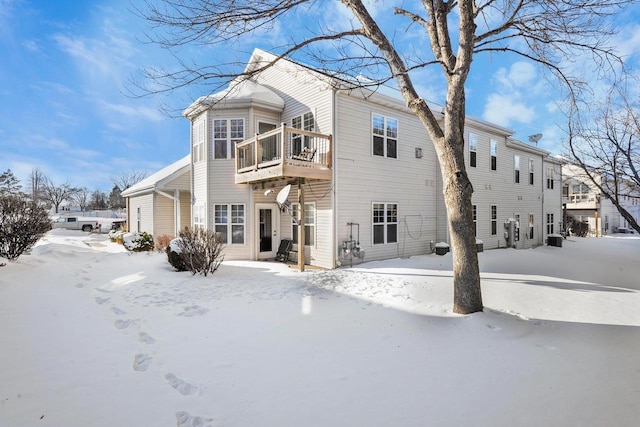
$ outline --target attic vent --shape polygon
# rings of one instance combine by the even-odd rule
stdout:
[[[423,157],[422,148],[418,147],[416,147],[415,150],[415,157],[417,158],[421,158]]]

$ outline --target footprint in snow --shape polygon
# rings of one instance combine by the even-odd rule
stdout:
[[[188,306],[183,308],[183,312],[179,313],[178,316],[190,317],[204,315],[210,310],[207,308],[196,305],[192,305],[194,306]]]
[[[190,415],[187,411],[180,411],[176,413],[177,427],[212,427],[213,419]]]
[[[106,298],[96,297],[95,300],[97,304],[101,305],[110,300],[110,298]]]
[[[155,339],[145,332],[140,332],[139,335],[139,341],[148,344],[153,344],[157,341]]]
[[[126,312],[122,310],[117,307],[113,306],[111,309],[112,312],[117,315],[121,315],[126,314]]]
[[[134,371],[145,371],[149,368],[148,367],[152,360],[152,359],[153,358],[146,354],[136,354],[134,358],[133,367]]]
[[[74,286],[77,288],[82,288],[86,285],[84,284],[79,282],[80,283],[78,283]]]
[[[499,327],[495,326],[491,324],[487,324],[486,327],[494,331],[499,331],[502,329]]]
[[[123,320],[119,319],[115,321],[114,324],[117,329],[124,329],[128,327],[130,325],[131,321],[132,320]]]
[[[184,380],[177,377],[172,373],[165,374],[165,377],[170,385],[183,395],[189,395],[198,394],[200,390],[199,386],[189,383]]]

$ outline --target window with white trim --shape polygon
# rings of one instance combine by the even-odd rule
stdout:
[[[304,207],[304,220],[305,246],[315,246],[315,211],[316,213],[315,202],[305,202]],[[298,218],[298,203],[293,203],[291,206],[291,212],[292,218],[291,222],[292,226],[292,240],[294,244],[298,244],[298,226],[294,220]]]
[[[474,236],[477,236],[477,205],[473,204],[475,205],[472,205],[472,215],[474,227]]]
[[[514,155],[514,182],[516,183],[520,183],[520,156],[518,155]]]
[[[306,147],[308,149],[313,149],[312,145],[313,145],[312,137],[299,134],[292,134],[291,143],[291,155],[300,155]],[[307,112],[302,115],[292,118],[292,128],[301,129],[312,132],[315,131],[315,120],[312,112]]]
[[[515,228],[515,240],[517,243],[520,239],[520,214],[515,214],[514,216],[516,221]]]
[[[398,205],[394,203],[373,203],[373,208],[372,212],[373,218],[373,245],[379,244],[397,243],[398,213]]]
[[[547,213],[546,216],[547,222],[546,224],[547,234],[553,234],[554,232],[554,214],[552,213]]]
[[[235,158],[235,145],[244,140],[244,119],[215,119],[213,122],[213,134],[212,151],[215,159],[222,159]]]
[[[529,159],[529,183],[530,185],[534,185],[534,161],[533,159]]]
[[[554,188],[554,171],[553,167],[548,167],[546,171],[546,177],[547,189],[549,189],[553,190]]]
[[[137,232],[141,232],[141,208],[139,205],[136,210],[137,230]],[[76,218],[72,219],[75,220],[75,219]],[[70,220],[71,222],[71,219]]]
[[[192,220],[194,228],[198,227],[202,228],[206,228],[206,205],[194,205],[192,208]]]
[[[192,147],[192,155],[193,163],[197,163],[203,161],[205,158],[205,120],[201,119],[193,122]]]
[[[534,214],[529,213],[529,229],[528,236],[530,240],[534,239]]]
[[[373,155],[391,158],[397,158],[398,120],[373,113],[372,121]]]
[[[474,133],[469,132],[469,144],[470,156],[469,161],[470,167],[476,167],[477,163],[477,150],[478,136]]]
[[[497,141],[493,140],[490,140],[490,153],[491,159],[490,157],[491,165],[491,170],[496,171],[497,169]]]
[[[497,205],[491,205],[490,207],[491,227],[491,235],[497,235]]]
[[[214,231],[220,236],[223,243],[240,244],[245,244],[245,204],[216,204],[214,207]]]

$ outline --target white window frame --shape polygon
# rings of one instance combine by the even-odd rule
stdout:
[[[198,119],[193,124],[192,159],[193,163],[197,163],[201,162],[205,160],[205,144],[206,134],[205,127],[206,123],[205,119]]]
[[[529,219],[528,232],[527,236],[531,241],[532,239],[533,241],[535,232],[534,233],[535,225],[535,215],[532,213],[529,214]]]
[[[373,156],[397,159],[398,157],[398,146],[399,124],[398,119],[393,118],[377,113],[372,113],[371,120],[371,152]],[[382,139],[382,154],[376,154],[375,146],[376,144],[376,138]],[[393,142],[395,145],[395,156],[389,156],[389,145]],[[395,124],[395,129],[390,127],[390,123]],[[380,118],[382,121],[382,127],[379,126]]]
[[[493,171],[497,171],[497,147],[498,143],[497,140],[491,139],[490,142],[490,169]]]
[[[212,126],[211,157],[216,160],[230,159],[235,158],[235,145],[245,139],[245,134],[246,128],[244,118],[217,118],[212,120]],[[226,152],[224,157],[217,155],[216,145],[220,144],[225,148]],[[218,125],[224,123],[224,134],[221,134]],[[238,125],[240,124],[241,128],[240,131]]]
[[[555,233],[554,232],[554,214],[552,213],[546,213],[546,221],[547,219],[546,227],[547,235]]]
[[[469,133],[469,163],[470,167],[477,167],[477,153],[478,135],[474,133],[470,132]]]
[[[476,204],[472,204],[472,217],[474,225],[474,236],[478,237],[477,236],[477,206]]]
[[[305,209],[304,214],[305,240],[305,247],[315,247],[316,243],[316,202],[305,202],[304,205]],[[297,220],[298,216],[298,203],[291,203],[291,234],[293,243],[297,245],[298,243],[298,230],[294,220]]]
[[[231,203],[227,204],[221,203],[216,203],[214,206],[214,220],[213,229],[221,237],[224,244],[229,245],[244,245],[246,241],[246,205],[241,203]],[[242,229],[242,241],[233,242],[234,234],[234,229]],[[219,221],[218,212],[224,212],[225,214],[224,221]],[[224,233],[218,231],[218,227],[226,227],[226,232]],[[239,216],[237,213],[239,208],[241,208],[242,212]],[[234,214],[234,208],[236,211]]]
[[[547,184],[547,189],[553,190],[554,188],[554,168],[552,167],[548,167],[546,172]]]
[[[206,228],[206,204],[197,204],[192,206],[192,222],[194,228],[198,227],[202,228]]]
[[[534,159],[529,159],[529,183],[530,185],[534,185],[535,179],[534,173],[535,171],[535,164]]]
[[[392,202],[374,202],[372,205],[372,235],[372,245],[381,245],[397,243],[398,241],[398,203]],[[375,242],[375,228],[383,226],[383,242]],[[376,221],[376,206],[379,206],[382,205],[383,212],[382,221]],[[395,240],[390,240],[390,226],[395,226]],[[393,220],[393,214],[395,214],[395,221],[390,220],[390,213]],[[395,206],[395,211],[393,210]]]
[[[490,205],[490,211],[491,225],[490,223],[491,228],[490,230],[491,236],[493,236],[497,235],[497,216],[498,218],[497,209],[497,205],[493,204],[494,205]]]
[[[291,138],[291,145],[289,149],[289,155],[293,155],[297,156],[301,154],[305,148],[312,151],[314,142],[312,137],[304,135],[292,133]],[[307,131],[314,132],[316,127],[315,124],[315,118],[313,112],[309,111],[305,113],[291,118],[291,127]]]
[[[141,208],[139,205],[136,209],[137,230],[135,231],[140,232],[141,232]],[[70,223],[72,220],[75,221],[75,218],[71,219],[69,219]]]
[[[516,154],[515,156],[514,154],[514,182],[517,184],[521,183],[520,182],[520,156]]]

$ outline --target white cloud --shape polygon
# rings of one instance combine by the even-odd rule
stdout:
[[[511,94],[499,94],[495,93],[488,96],[483,115],[484,120],[506,127],[510,126],[514,122],[526,124],[530,123],[535,119],[536,115],[533,109],[517,99]]]

